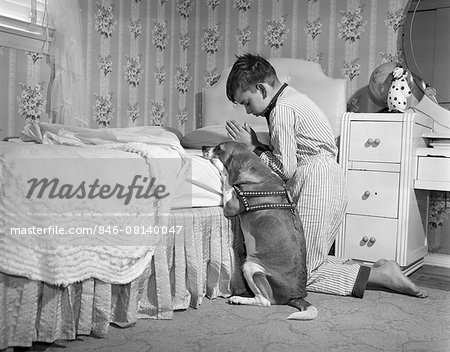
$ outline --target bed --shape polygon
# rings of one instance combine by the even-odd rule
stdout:
[[[75,339],[77,335],[105,336],[110,324],[126,327],[132,326],[139,319],[171,319],[175,311],[201,307],[203,298],[227,297],[245,290],[240,268],[245,252],[237,219],[224,217],[222,213],[219,175],[210,162],[201,158],[201,145],[214,145],[228,138],[224,128],[224,120],[249,121],[264,142],[268,139],[266,121],[255,117],[247,117],[243,108],[232,104],[226,99],[225,84],[230,68],[226,68],[215,85],[202,90],[202,127],[183,136],[171,128],[159,127],[139,127],[116,129],[86,130],[46,124],[31,124],[24,129],[28,142],[0,142],[0,251],[0,350],[12,346],[31,346],[33,341],[52,342],[58,339]],[[281,79],[311,97],[327,114],[335,135],[339,136],[341,118],[346,109],[345,80],[328,78],[323,72],[319,64],[299,59],[273,58],[272,63]],[[75,229],[73,233],[67,233],[67,229]]]

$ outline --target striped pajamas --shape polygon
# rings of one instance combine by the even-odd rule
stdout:
[[[350,264],[348,260],[327,255],[337,235],[344,213],[347,202],[345,183],[342,171],[336,161],[337,149],[333,135],[327,119],[323,113],[309,98],[288,86],[279,96],[275,106],[268,117],[271,149],[260,154],[262,160],[285,181],[293,199],[297,204],[297,210],[303,225],[306,240],[308,281],[306,288],[310,291],[341,295],[352,295],[360,270],[360,264]]]

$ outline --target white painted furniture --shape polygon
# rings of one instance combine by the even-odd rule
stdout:
[[[419,148],[416,150],[417,160],[417,171],[414,183],[414,188],[419,192],[427,192],[431,190],[445,191],[450,192],[450,148],[432,148]],[[428,253],[425,259],[425,264],[430,265],[450,268],[450,255],[438,253]],[[449,236],[450,233],[444,231],[443,236]]]
[[[446,147],[447,148],[421,148],[417,149],[416,153],[418,160],[417,174],[414,185],[415,189],[434,190],[445,191],[450,192],[450,148]]]
[[[431,131],[433,122],[427,117],[414,113],[395,114],[391,113],[347,113],[343,116],[340,149],[340,163],[344,170],[347,181],[348,195],[348,204],[340,233],[336,241],[336,254],[341,257],[346,257],[365,262],[372,263],[381,258],[396,260],[407,275],[420,267],[427,252],[426,230],[427,226],[428,192],[415,191],[414,186],[417,164],[416,148],[427,147],[422,135]]]

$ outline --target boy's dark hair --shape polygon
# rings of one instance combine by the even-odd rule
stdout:
[[[228,77],[226,85],[226,93],[229,100],[234,102],[233,96],[239,87],[243,90],[241,91],[254,90],[257,83],[265,82],[273,87],[277,79],[275,68],[265,59],[258,55],[246,54],[241,56],[236,56],[237,60],[233,65]]]

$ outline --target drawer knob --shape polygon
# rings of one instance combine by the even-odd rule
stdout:
[[[373,244],[374,243],[376,242],[376,238],[375,237],[371,237],[369,240],[369,242]]]
[[[369,240],[368,236],[363,236],[362,241],[365,243],[369,241]]]
[[[366,147],[370,146],[375,147],[377,147],[381,142],[380,138],[374,138],[376,139],[370,138],[366,141]]]
[[[369,197],[371,193],[369,192],[371,191],[367,190],[364,192],[364,197],[367,198]]]

